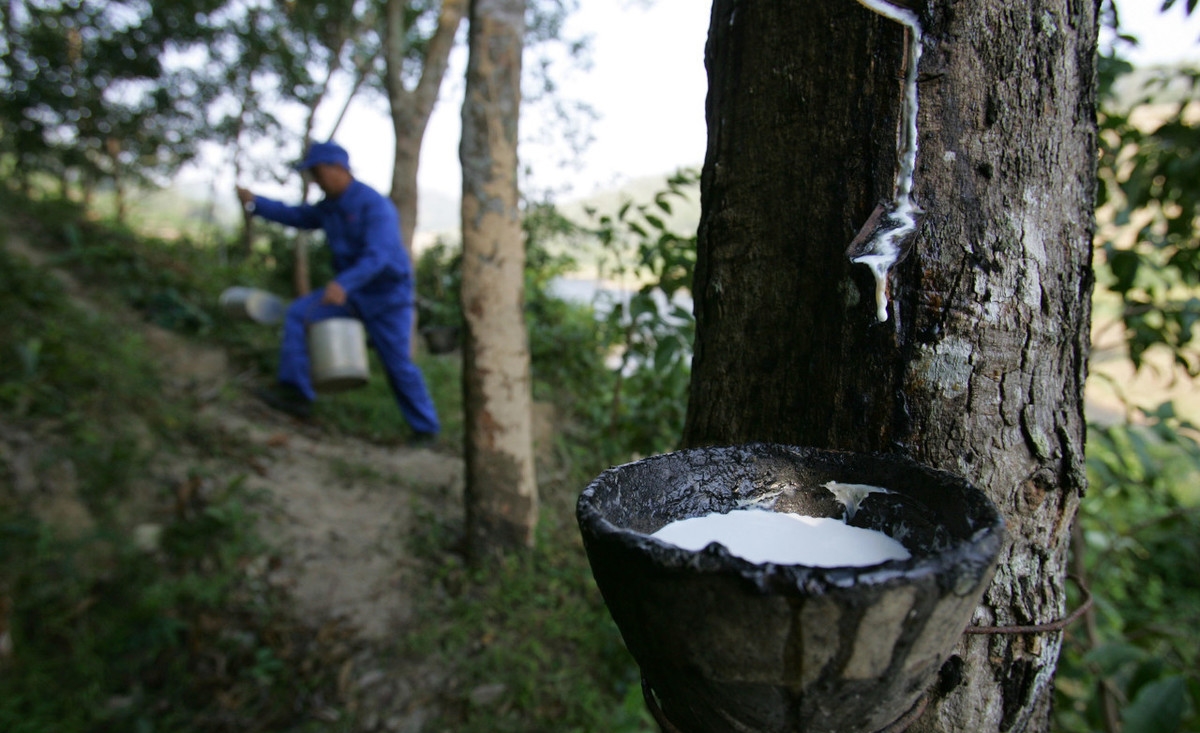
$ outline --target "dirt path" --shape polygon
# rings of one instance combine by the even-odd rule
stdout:
[[[259,520],[264,537],[279,548],[279,567],[271,569],[271,583],[290,589],[298,614],[316,627],[338,619],[347,623],[361,642],[382,642],[410,617],[412,588],[405,584],[407,542],[417,496],[444,506],[461,506],[463,466],[461,458],[434,450],[383,446],[356,439],[331,435],[314,425],[279,414],[252,398],[239,376],[232,374],[223,352],[143,323],[145,337],[177,389],[186,390],[206,402],[198,417],[236,442],[257,448],[262,456],[245,475],[247,488],[263,491],[268,512]]]
[[[456,504],[462,485],[462,460],[431,450],[380,447],[352,439],[324,436],[293,421],[270,414],[268,409],[250,403],[239,410],[224,406],[207,407],[202,416],[220,423],[222,429],[266,450],[260,470],[248,477],[247,486],[267,492],[272,512],[261,520],[264,536],[281,547],[281,566],[273,572],[272,581],[289,588],[302,615],[318,624],[339,618],[349,622],[364,641],[383,641],[410,617],[412,588],[406,587],[406,540],[412,523],[415,492],[444,494],[448,504]]]

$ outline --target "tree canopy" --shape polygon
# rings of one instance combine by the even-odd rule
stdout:
[[[299,157],[310,139],[331,137],[352,98],[367,93],[409,116],[399,128],[417,151],[427,116],[438,93],[450,45],[456,41],[457,19],[446,27],[447,11],[463,14],[462,0],[291,0],[279,3],[256,0],[45,0],[14,0],[0,7],[0,153],[16,176],[45,173],[89,190],[104,179],[120,187],[137,182],[162,182],[197,155],[206,141],[220,146],[238,174],[283,179],[286,161]],[[533,47],[561,38],[564,20],[577,6],[576,0],[544,0],[528,5],[526,38]],[[558,94],[545,65],[534,65],[529,88]],[[331,107],[333,124],[317,129],[317,110]],[[420,80],[431,60],[436,73],[419,95]],[[576,53],[587,45],[572,39],[566,43]],[[270,143],[270,155],[254,155]]]
[[[218,29],[224,0],[190,0],[154,3],[119,0],[112,2],[30,2],[19,0],[0,6],[0,130],[0,150],[13,156],[19,174],[37,170],[59,174],[75,168],[87,179],[112,174],[119,168],[129,168],[142,174],[165,173],[194,155],[205,130],[206,84],[195,70],[171,62],[210,40]]]

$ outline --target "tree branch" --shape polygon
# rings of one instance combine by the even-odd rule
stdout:
[[[1066,616],[1046,623],[1027,625],[995,626],[968,626],[963,633],[972,634],[1004,634],[1008,635],[1046,633],[1058,632],[1063,630],[1091,610],[1094,600],[1090,591],[1079,577],[1075,577],[1076,582],[1085,597],[1079,607]]]
[[[431,112],[448,66],[448,58],[459,26],[466,12],[467,0],[443,0],[437,28],[427,47],[421,76],[413,93],[416,110],[420,118],[425,119]]]
[[[380,54],[378,48],[372,55],[363,57],[355,67],[355,76],[351,89],[339,114],[335,121],[329,134],[330,139],[334,136],[345,118],[349,107],[365,80],[368,71]]]

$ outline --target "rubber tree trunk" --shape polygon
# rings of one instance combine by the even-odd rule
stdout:
[[[463,252],[461,296],[466,328],[463,369],[466,454],[466,516],[468,553],[475,562],[508,549],[532,546],[538,506],[532,442],[530,357],[523,310],[525,254],[519,207],[517,147],[525,0],[472,0],[470,14],[469,53],[460,155],[463,171],[462,218]]]
[[[887,321],[876,318],[875,283],[867,266],[850,263],[844,250],[879,203],[893,197],[906,33],[904,27],[850,0],[779,3],[715,0],[706,55],[709,73],[708,134],[694,290],[697,332],[685,444],[726,444],[757,440],[854,450],[902,453],[965,476],[990,495],[1006,516],[1009,538],[996,577],[972,623],[980,625],[1038,624],[1064,616],[1069,527],[1085,485],[1083,397],[1090,315],[1092,218],[1095,167],[1094,64],[1097,6],[1092,0],[936,0],[916,7],[925,33],[918,80],[918,140],[913,196],[925,215],[909,254],[891,273]],[[1061,634],[963,636],[914,731],[1045,731]]]

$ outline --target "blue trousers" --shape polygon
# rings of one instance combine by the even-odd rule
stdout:
[[[321,305],[322,289],[292,301],[286,313],[279,365],[278,378],[280,382],[295,387],[311,401],[317,398],[312,384],[310,361],[307,345],[307,326],[314,322],[337,317],[361,317],[371,344],[379,356],[401,413],[416,433],[439,433],[440,427],[435,408],[421,373],[410,357],[410,337],[414,308],[410,305],[390,308],[369,317],[362,317],[347,306]]]

